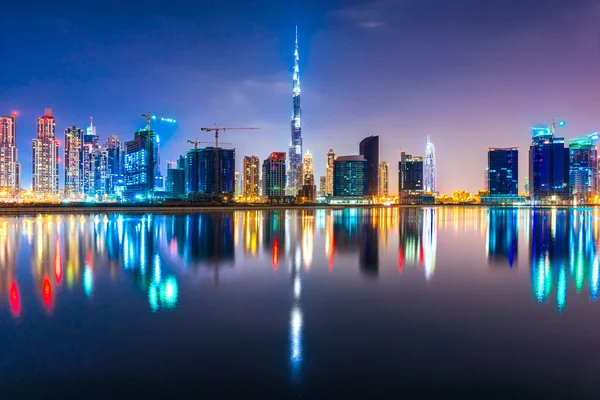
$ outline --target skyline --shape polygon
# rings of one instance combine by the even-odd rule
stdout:
[[[530,126],[556,119],[568,120],[560,135],[568,139],[599,130],[597,68],[600,61],[596,22],[600,9],[596,1],[577,0],[566,6],[557,0],[502,4],[466,0],[450,5],[440,1],[410,2],[334,2],[324,5],[309,0],[299,11],[296,5],[268,2],[256,8],[238,1],[236,10],[208,1],[189,9],[184,2],[140,10],[131,5],[112,3],[89,12],[95,2],[82,5],[69,1],[40,15],[32,15],[22,4],[7,5],[14,18],[1,27],[3,49],[14,53],[14,63],[0,65],[0,71],[10,85],[0,84],[0,113],[5,116],[17,110],[17,138],[24,188],[31,187],[31,141],[35,136],[35,121],[46,108],[53,108],[63,155],[62,131],[73,124],[83,128],[92,114],[102,142],[113,133],[126,141],[142,124],[138,114],[149,110],[178,120],[178,128],[160,126],[162,170],[166,170],[165,162],[177,159],[182,139],[211,140],[198,131],[201,125],[261,126],[257,133],[228,134],[225,141],[235,143],[238,171],[244,155],[257,155],[262,162],[271,152],[287,151],[289,144],[289,98],[293,53],[289,50],[298,24],[301,45],[299,58],[303,75],[304,147],[314,155],[315,178],[325,175],[326,153],[331,147],[339,156],[357,154],[359,141],[370,135],[380,135],[380,160],[396,166],[401,149],[413,155],[424,155],[427,134],[435,145],[439,192],[481,189],[488,147],[530,146]],[[211,19],[239,20],[246,12],[256,21],[216,25]],[[211,7],[212,16],[203,22],[202,9]],[[390,193],[397,193],[397,179],[390,179]],[[146,17],[156,23],[150,33],[145,26]],[[521,151],[519,163],[526,166],[526,151]],[[519,173],[520,191],[527,172]],[[456,157],[464,153],[467,142],[469,157]],[[73,23],[85,15],[86,24]],[[216,63],[204,54],[219,56]],[[196,23],[182,27],[193,17]]]

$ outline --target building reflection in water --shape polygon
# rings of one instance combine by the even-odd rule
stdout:
[[[487,242],[486,250],[489,264],[508,265],[511,269],[517,260],[518,252],[519,211],[516,209],[509,209],[489,208],[487,211],[487,228],[486,232]]]
[[[436,208],[404,208],[399,211],[399,236],[398,269],[401,274],[406,267],[412,268],[417,267],[423,269],[424,276],[429,281],[434,275],[436,263],[438,211]]]
[[[577,294],[582,293],[587,282],[590,299],[595,302],[598,296],[599,284],[599,263],[596,245],[598,219],[593,212],[575,210],[570,212],[563,210],[552,209],[532,212],[531,221],[532,230],[530,246],[531,279],[533,294],[537,302],[542,303],[549,300],[554,290],[556,294],[556,307],[561,312],[567,304],[568,287],[572,286]]]

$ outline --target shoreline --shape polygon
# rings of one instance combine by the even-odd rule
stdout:
[[[326,204],[295,205],[287,204],[265,204],[253,205],[243,204],[221,205],[193,205],[187,204],[179,206],[171,205],[139,205],[131,204],[127,205],[121,204],[89,205],[85,204],[79,205],[32,204],[15,206],[11,205],[0,206],[0,216],[15,215],[44,214],[95,214],[99,213],[110,214],[118,213],[141,214],[149,213],[166,214],[181,214],[215,212],[253,211],[310,210],[341,210],[355,208],[363,209],[384,208],[415,208],[434,207],[438,208],[451,207],[470,207],[520,209],[597,209],[598,205],[587,205],[575,206],[569,205],[506,206],[498,205],[466,204],[401,205],[396,204],[387,206],[382,204],[361,205],[341,204],[330,205]]]

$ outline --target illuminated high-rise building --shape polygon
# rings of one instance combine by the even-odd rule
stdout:
[[[314,201],[316,198],[316,187],[314,174],[313,167],[313,159],[311,154],[308,150],[304,156],[303,162],[302,167],[303,165],[302,171],[303,175],[301,191],[300,196],[309,201]]]
[[[124,170],[125,192],[125,196],[130,199],[140,199],[153,197],[154,193],[154,179],[156,168],[155,159],[156,132],[146,127],[136,132],[133,140],[125,142]]]
[[[569,140],[569,166],[570,191],[575,201],[580,202],[586,201],[598,193],[597,183],[598,163],[598,156],[596,146],[596,142],[599,137],[599,133],[593,133],[583,137]]]
[[[59,142],[55,137],[55,119],[52,115],[52,110],[48,108],[43,116],[37,119],[37,138],[32,140],[32,188],[34,193],[43,197],[51,197],[59,194]]]
[[[333,195],[337,197],[364,197],[367,193],[367,168],[368,163],[364,156],[360,155],[353,155],[349,156],[338,156],[334,162],[334,191]]]
[[[84,184],[84,167],[87,167],[87,163],[82,159],[84,155],[83,138],[84,137],[83,130],[73,125],[65,130],[64,147],[65,147],[64,168],[65,177],[64,188],[66,197],[82,198],[86,192]]]
[[[378,195],[380,196],[387,197],[389,194],[389,182],[388,178],[389,174],[389,164],[386,162],[380,162],[379,166],[378,183]]]
[[[259,196],[259,191],[260,169],[259,158],[256,156],[245,156],[243,160],[243,171],[244,175],[243,180],[243,196],[251,199]]]
[[[291,118],[291,140],[289,148],[289,166],[287,174],[287,195],[295,195],[297,187],[297,172],[298,168],[302,162],[303,147],[302,136],[301,111],[301,89],[299,69],[298,35],[296,26],[296,37],[294,57],[293,84],[293,114]]]
[[[327,177],[325,176],[320,176],[319,185],[319,196],[326,196],[327,190]]]
[[[423,163],[424,165],[423,157],[419,156],[414,156],[401,152],[401,160],[399,163],[399,180],[398,184],[400,197],[403,197],[421,193],[423,192],[423,186],[422,182],[423,176]]]
[[[268,158],[263,161],[262,173],[263,189],[263,195],[273,198],[280,198],[286,195],[286,154],[283,152],[273,152]]]
[[[0,190],[12,195],[17,194],[20,190],[20,166],[18,162],[18,156],[16,144],[16,118],[17,114],[14,113],[10,116],[4,116],[0,118]]]
[[[378,192],[379,153],[379,136],[369,136],[361,141],[359,146],[360,154],[367,160],[366,181],[366,191],[365,195],[372,196],[377,196]]]
[[[93,198],[95,194],[95,181],[96,171],[94,171],[94,165],[96,161],[91,159],[94,152],[99,149],[99,138],[96,133],[96,128],[93,124],[93,120],[90,116],[90,125],[86,128],[86,132],[83,136],[82,147],[82,154],[80,159],[81,165],[82,163],[81,169],[83,173],[82,178],[82,182],[84,189],[84,194]]]
[[[514,147],[510,148],[488,148],[488,180],[489,178],[488,189],[491,196],[503,195],[518,196],[518,148]]]
[[[435,193],[437,192],[436,178],[437,180],[436,172],[435,149],[433,144],[430,139],[430,136],[427,136],[427,141],[425,151],[424,163],[423,170],[423,188],[424,192]]]
[[[179,168],[179,162],[167,162],[167,169],[166,190],[167,194],[172,197],[176,198],[180,198],[184,197],[186,193],[185,182],[185,168]]]
[[[334,160],[335,162],[336,155],[332,148],[330,148],[327,154],[326,173],[326,189],[324,195],[329,196],[333,195],[333,180],[334,182],[333,176]]]
[[[569,149],[564,147],[564,138],[559,138],[555,137],[556,126],[563,126],[562,122],[557,124],[553,122],[550,126],[539,126],[533,128],[532,141],[529,153],[529,176],[531,180],[530,184],[531,195],[536,199],[541,200],[556,199],[565,200],[569,198]]]
[[[125,187],[124,182],[124,154],[122,142],[120,141],[116,135],[111,135],[107,140],[104,146],[106,152],[107,162],[107,171],[106,171],[108,182],[108,195],[111,197],[119,198],[123,196]]]

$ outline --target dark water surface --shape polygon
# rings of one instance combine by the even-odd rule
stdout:
[[[136,398],[151,394],[172,398],[251,397],[357,398],[476,393],[486,398],[528,395],[597,398],[600,392],[599,221],[599,210],[444,208],[253,211],[183,215],[47,215],[35,217],[0,217],[0,398],[53,398],[57,395],[84,398]]]

